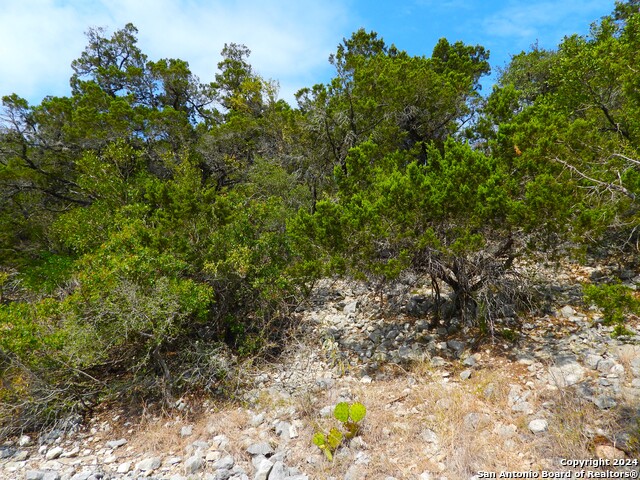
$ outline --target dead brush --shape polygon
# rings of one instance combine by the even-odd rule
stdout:
[[[548,433],[536,443],[536,448],[541,456],[547,457],[551,456],[565,458],[589,458],[593,456],[593,433],[589,431],[589,426],[604,415],[592,403],[579,397],[575,391],[569,388],[561,388],[550,393],[547,403],[550,407],[551,416]]]
[[[486,403],[468,389],[458,386],[440,390],[440,397],[436,402],[434,429],[440,440],[441,449],[438,459],[444,474],[452,478],[468,478],[480,471],[490,471],[518,469],[521,462],[505,449],[501,440],[492,431],[492,426],[497,422],[496,411],[491,404]]]
[[[176,422],[172,421],[168,418],[150,417],[144,416],[136,427],[134,435],[129,442],[129,446],[136,450],[140,450],[150,454],[156,454],[169,451],[181,452],[188,441],[180,436],[180,422]]]
[[[625,374],[627,380],[632,380],[632,361],[639,356],[640,352],[640,346],[636,346],[628,344],[618,347],[616,354],[617,358],[620,363],[624,368]]]

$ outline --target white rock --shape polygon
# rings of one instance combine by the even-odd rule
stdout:
[[[92,472],[89,470],[84,470],[84,471],[77,473],[71,477],[71,480],[87,480],[92,476]]]
[[[256,470],[254,480],[267,480],[270,472],[273,467],[274,463],[262,456],[255,466]]]
[[[514,404],[512,407],[512,411],[522,413],[526,413],[524,414],[530,415],[534,413],[533,407],[529,402],[525,401]]]
[[[118,440],[114,440],[106,442],[107,447],[111,449],[115,449],[126,444],[128,440],[124,439],[120,439]]]
[[[205,460],[209,462],[215,462],[220,459],[221,455],[221,452],[217,451],[208,451],[206,455]]]
[[[560,311],[561,315],[565,317],[566,318],[573,316],[576,312],[571,306],[567,305],[566,304]]]
[[[561,388],[577,384],[585,377],[585,369],[576,362],[570,362],[558,367],[553,367],[549,368],[549,380],[551,384]]]
[[[19,438],[18,443],[19,447],[23,447],[31,445],[32,441],[32,439],[27,435],[23,435]]]
[[[130,471],[131,467],[131,462],[125,462],[121,464],[120,464],[117,469],[117,473],[124,474],[128,473]]]
[[[358,300],[355,300],[348,303],[344,306],[343,311],[346,314],[351,314],[355,313],[358,307]]]
[[[15,453],[11,460],[14,462],[22,462],[26,460],[30,457],[30,453],[26,450],[22,450]]]
[[[506,425],[502,424],[498,424],[494,426],[493,432],[501,437],[506,438],[510,438],[516,435],[517,431],[517,426],[513,424]]]
[[[261,442],[250,445],[247,449],[247,451],[251,456],[264,455],[269,455],[274,453],[273,449],[268,442]]]
[[[529,423],[529,428],[532,433],[537,434],[545,432],[548,428],[548,423],[546,420],[542,419],[535,419]]]
[[[187,459],[184,466],[186,475],[194,474],[199,471],[202,466],[203,462],[202,458],[198,454]]]
[[[57,446],[51,449],[46,453],[45,457],[47,460],[51,460],[56,459],[63,453],[63,449],[61,447]]]
[[[276,435],[285,439],[290,439],[292,438],[291,434],[291,430],[292,426],[289,422],[283,421],[278,421],[275,425],[275,429]]]
[[[616,364],[612,367],[611,372],[613,374],[620,375],[620,376],[624,375],[625,371],[624,366],[620,364]]]
[[[161,462],[160,458],[156,457],[152,457],[144,460],[136,464],[136,469],[144,472],[151,471],[155,470],[161,466]]]
[[[213,464],[213,468],[216,470],[230,470],[234,467],[235,461],[233,457],[229,455],[226,456],[218,460]]]
[[[213,437],[212,442],[212,448],[215,448],[223,450],[227,448],[229,444],[229,440],[227,436],[223,435],[217,435]]]
[[[321,417],[325,418],[332,417],[334,408],[335,407],[331,405],[327,405],[327,406],[321,408],[320,412],[319,412]]]
[[[257,427],[264,423],[265,419],[265,415],[263,412],[252,417],[250,421],[250,425],[253,427]]]
[[[294,420],[294,422],[290,427],[289,431],[289,435],[291,439],[297,438],[299,435],[298,430],[298,426],[297,428],[296,423]]]
[[[77,446],[70,450],[63,453],[62,453],[61,457],[64,458],[68,458],[77,457],[80,451],[80,448]]]
[[[28,470],[25,474],[25,480],[41,480],[44,476],[45,471],[35,470]]]

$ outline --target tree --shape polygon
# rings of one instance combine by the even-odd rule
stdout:
[[[567,190],[567,198],[574,198],[572,228],[576,240],[585,237],[594,241],[608,232],[607,243],[622,245],[636,237],[639,153],[639,125],[637,120],[640,107],[635,68],[638,63],[640,16],[631,2],[618,5],[614,14],[593,25],[589,36],[566,37],[555,52],[542,52],[536,49],[529,53],[516,56],[501,77],[501,86],[495,89],[488,102],[484,121],[494,125],[484,124],[484,135],[492,153],[509,159],[514,168],[528,171],[529,177],[553,175],[566,186],[577,185],[576,191]]]
[[[71,65],[74,73],[70,81],[73,93],[80,94],[86,87],[84,77],[94,82],[105,92],[112,97],[125,94],[133,94],[137,103],[148,105],[152,101],[154,85],[148,81],[147,70],[147,56],[140,51],[136,44],[138,31],[130,22],[122,29],[115,32],[111,38],[106,38],[104,28],[90,28],[86,34],[89,42],[87,47],[78,60],[73,61]]]
[[[331,175],[336,164],[347,174],[347,157],[350,149],[369,139],[386,152],[392,152],[399,148],[413,153],[425,161],[427,144],[434,141],[442,146],[448,135],[455,134],[472,115],[471,102],[477,95],[478,79],[489,71],[488,55],[482,47],[469,47],[459,42],[453,45],[442,39],[434,50],[432,58],[412,57],[393,46],[388,47],[376,33],[361,29],[340,44],[330,61],[336,70],[336,75],[328,85],[319,85],[299,91],[297,97],[300,109],[305,114],[309,140],[308,157],[313,159],[310,166],[313,172],[310,179],[316,191],[332,190]],[[419,144],[418,151],[412,148]]]
[[[427,148],[427,163],[414,160],[414,152],[400,150],[386,155],[376,144],[365,142],[352,149],[347,157],[347,175],[336,166],[338,189],[336,197],[318,202],[315,214],[301,212],[291,227],[309,259],[315,259],[314,267],[322,274],[337,272],[384,283],[397,278],[402,272],[411,271],[431,281],[438,298],[442,282],[453,290],[454,313],[470,321],[480,317],[491,325],[500,316],[505,302],[514,301],[523,294],[512,266],[514,259],[525,251],[529,242],[542,232],[537,227],[544,213],[526,218],[529,210],[536,207],[535,184],[520,185],[499,160],[474,151],[467,145],[448,139],[443,152],[433,143]]]
[[[289,270],[294,256],[285,232],[286,219],[308,200],[294,173],[285,169],[292,147],[287,136],[295,134],[298,116],[284,103],[276,100],[275,86],[252,73],[247,63],[245,76],[232,74],[229,62],[222,61],[218,83],[203,85],[191,72],[187,62],[176,59],[150,60],[137,48],[136,29],[131,24],[107,37],[101,29],[89,30],[89,46],[73,64],[72,97],[49,97],[33,107],[16,95],[6,96],[0,143],[0,261],[17,285],[0,303],[0,413],[0,430],[29,428],[86,407],[99,398],[144,396],[170,400],[174,394],[192,388],[216,390],[229,372],[230,352],[248,356],[272,347],[286,322],[286,313],[299,291],[298,281]],[[236,171],[224,173],[235,181],[221,181],[209,164],[210,142],[216,142],[228,165],[233,155],[246,156]],[[226,51],[230,61],[247,50],[237,46]],[[211,105],[222,98],[229,110],[217,111]]]

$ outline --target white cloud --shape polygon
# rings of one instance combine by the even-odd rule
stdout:
[[[151,59],[178,58],[188,61],[193,71],[203,81],[213,80],[223,43],[243,43],[253,51],[249,61],[260,75],[280,81],[282,97],[291,102],[296,89],[315,83],[327,65],[327,57],[341,38],[349,16],[341,0],[234,0],[97,0],[91,3],[81,0],[0,0],[0,91],[0,95],[16,92],[36,104],[46,94],[65,95],[69,93],[68,80],[72,72],[69,63],[80,55],[86,43],[84,32],[91,26],[105,26],[110,33],[130,22],[139,29],[139,46]]]
[[[76,53],[81,52],[84,41],[83,32],[86,28],[81,13],[68,6],[62,5],[57,6],[52,0],[37,0],[35,1],[14,2],[8,1],[0,2],[0,67],[0,94],[16,93],[27,98],[40,94],[43,86],[47,85],[55,89],[57,93],[68,89],[68,79],[70,75],[70,63]]]
[[[544,39],[554,43],[546,47],[555,47],[566,33],[585,29],[583,23],[585,17],[590,18],[592,11],[594,16],[612,3],[608,0],[593,0],[578,2],[564,2],[560,1],[538,0],[524,4],[520,2],[510,2],[503,8],[482,20],[483,30],[488,36],[509,38],[514,41],[514,47],[523,48],[527,47],[538,39]]]

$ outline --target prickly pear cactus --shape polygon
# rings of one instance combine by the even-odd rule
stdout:
[[[349,420],[350,410],[349,404],[346,402],[340,402],[335,406],[334,411],[334,416],[339,422],[345,423]]]
[[[366,407],[361,403],[357,402],[352,404],[349,408],[349,416],[353,422],[359,422],[365,418],[366,412]]]
[[[321,449],[329,461],[332,461],[334,452],[339,448],[344,439],[350,440],[356,436],[360,430],[360,423],[364,418],[366,414],[366,409],[363,404],[356,402],[350,405],[346,402],[339,402],[334,409],[334,417],[343,424],[344,433],[336,428],[332,428],[326,436],[322,432],[317,432],[313,438],[313,443]]]

